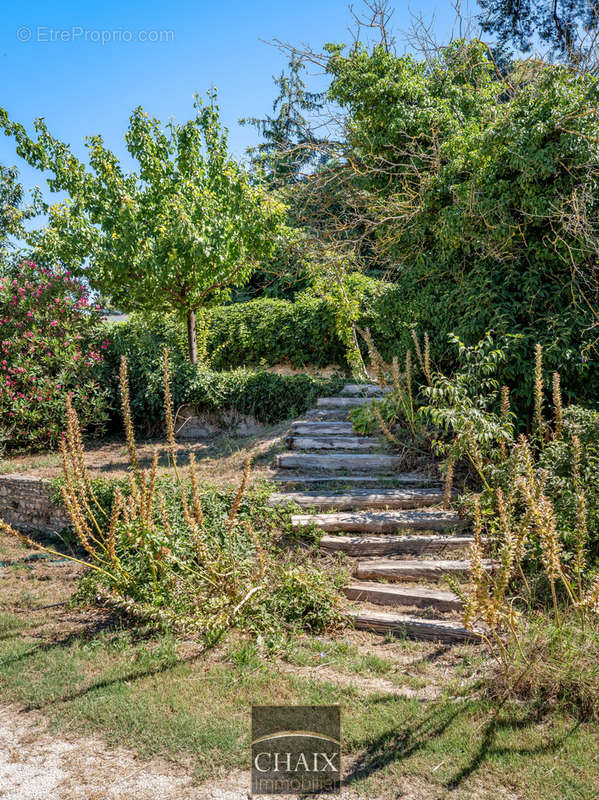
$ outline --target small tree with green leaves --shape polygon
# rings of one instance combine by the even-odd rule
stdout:
[[[26,204],[23,187],[19,180],[17,168],[0,164],[0,270],[4,273],[12,264],[12,266],[25,256],[18,245],[25,235],[25,222],[35,216],[40,209],[40,201],[37,191],[33,194],[33,204]]]
[[[278,237],[283,236],[285,209],[281,201],[251,180],[247,172],[228,154],[227,131],[220,123],[215,91],[210,91],[206,105],[196,96],[196,116],[181,126],[171,122],[164,129],[158,119],[149,118],[140,106],[133,112],[125,138],[129,153],[139,163],[139,172],[125,173],[116,156],[106,148],[101,136],[88,137],[89,169],[72,154],[70,147],[51,136],[43,119],[36,120],[37,140],[31,139],[20,124],[10,122],[5,111],[0,109],[0,126],[17,141],[17,153],[33,166],[50,172],[49,189],[68,193],[67,201],[48,207],[49,225],[42,233],[33,234],[31,244],[38,259],[59,261],[87,278],[91,286],[111,298],[123,311],[146,310],[182,313],[187,319],[190,361],[197,363],[196,312],[206,305],[225,300],[232,287],[244,286],[261,259],[267,258]]]

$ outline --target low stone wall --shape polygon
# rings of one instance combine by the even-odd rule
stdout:
[[[49,481],[37,477],[17,474],[0,475],[0,518],[16,529],[26,533],[39,532],[45,534],[51,534],[59,532],[69,525],[69,519],[64,508],[53,504],[51,498],[52,490]]]
[[[225,411],[217,415],[209,413],[198,414],[188,407],[184,407],[177,413],[175,421],[175,434],[178,441],[195,441],[211,438],[225,431],[234,436],[243,436],[259,434],[265,427],[256,421],[253,417],[241,414],[234,410]]]

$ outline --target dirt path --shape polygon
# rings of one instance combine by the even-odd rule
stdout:
[[[249,798],[249,774],[240,770],[221,779],[195,785],[192,778],[193,766],[186,770],[160,759],[146,761],[139,758],[136,753],[122,748],[109,750],[98,738],[59,736],[50,732],[42,716],[12,705],[0,707],[0,799],[5,800],[245,800]],[[405,800],[432,800],[432,796],[422,790],[404,787],[401,797]],[[352,790],[344,790],[339,797],[343,800],[359,800],[364,796]]]

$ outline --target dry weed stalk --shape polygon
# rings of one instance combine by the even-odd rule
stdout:
[[[455,465],[455,458],[450,458],[447,464],[444,486],[444,491],[443,504],[446,509],[450,507],[452,495]]]
[[[509,387],[504,385],[501,390],[501,417],[504,422],[508,420],[510,409],[510,392]],[[500,452],[503,458],[507,458],[507,449],[505,441],[502,439],[499,443]]]
[[[561,389],[560,380],[560,376],[558,372],[554,372],[552,380],[552,392],[554,408],[555,427],[554,434],[554,438],[558,439],[561,438],[563,430],[563,413]]]
[[[140,477],[140,470],[135,443],[135,439],[132,419],[131,415],[129,382],[128,375],[128,365],[125,356],[121,357],[120,370],[121,405],[125,429],[129,460],[136,478]]]
[[[171,567],[169,581],[176,581],[179,572],[193,580],[200,589],[198,597],[226,596],[231,607],[218,612],[219,619],[230,621],[262,586],[256,584],[265,574],[267,558],[259,538],[249,523],[244,520],[243,527],[251,537],[255,550],[255,561],[239,559],[234,547],[239,511],[249,481],[250,459],[246,461],[243,477],[225,524],[225,539],[222,544],[210,533],[204,517],[193,453],[190,457],[189,482],[182,482],[177,474],[184,521],[195,550],[195,558],[177,557],[173,539],[173,528],[164,494],[158,488],[158,470],[159,452],[155,450],[150,470],[142,469],[137,456],[130,404],[127,361],[122,359],[120,369],[122,406],[130,465],[128,492],[116,487],[109,515],[102,507],[95,493],[86,468],[83,440],[76,412],[67,397],[66,430],[60,444],[64,478],[61,494],[79,543],[88,558],[79,558],[39,544],[0,520],[0,530],[36,550],[72,560],[101,574],[114,597],[130,598],[136,579],[124,566],[119,555],[122,544],[138,550],[149,570],[156,592],[161,577]],[[165,350],[162,362],[168,449],[176,469],[176,458],[172,420],[169,359]],[[189,491],[193,502],[190,510],[188,499]]]
[[[534,390],[534,430],[540,446],[544,440],[545,432],[545,425],[543,415],[543,400],[544,390],[543,367],[543,351],[541,343],[537,343],[535,350]]]
[[[374,400],[372,406],[375,417],[382,432],[389,442],[395,446],[400,447],[401,443],[393,433],[385,421],[378,406]]]

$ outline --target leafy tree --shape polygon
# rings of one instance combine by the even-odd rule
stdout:
[[[596,68],[599,30],[599,0],[478,0],[484,12],[480,17],[484,31],[497,34],[501,43],[514,45],[521,51],[527,53],[531,51],[536,39],[548,46],[554,55],[579,68]]]
[[[269,254],[277,237],[283,234],[284,206],[276,197],[251,181],[247,172],[228,155],[227,131],[221,125],[213,91],[207,105],[195,98],[196,116],[181,126],[170,122],[165,129],[139,107],[133,112],[125,138],[129,153],[139,163],[139,172],[125,173],[116,156],[104,146],[101,135],[88,137],[89,169],[71,153],[69,146],[51,136],[43,119],[36,120],[37,140],[30,138],[20,124],[10,122],[5,111],[0,111],[0,126],[17,141],[17,152],[31,165],[50,172],[49,189],[68,192],[68,201],[49,207],[49,227],[31,242],[35,250],[44,260],[55,259],[88,278],[90,285],[112,299],[122,310],[172,311],[186,314],[190,361],[197,362],[196,312],[204,306],[225,300],[232,287],[245,284],[261,259]]]
[[[24,202],[24,192],[22,184],[18,181],[18,171],[16,167],[8,167],[0,164],[0,267],[5,268],[10,260],[15,261],[19,258],[18,240],[25,236],[24,223],[39,211],[39,200],[35,194],[33,204],[27,206]]]
[[[558,66],[532,62],[517,64],[505,80],[499,80],[484,43],[459,41],[442,50],[434,61],[418,61],[409,56],[397,57],[381,47],[367,50],[358,46],[345,55],[342,48],[330,47],[331,98],[346,111],[347,148],[342,179],[347,202],[353,207],[352,224],[372,232],[379,257],[386,260],[401,290],[401,308],[396,310],[395,325],[406,327],[405,344],[408,348],[410,326],[430,330],[437,358],[445,357],[447,334],[454,330],[467,345],[477,343],[489,329],[499,334],[521,334],[513,341],[508,367],[525,397],[529,395],[531,353],[537,340],[544,342],[548,365],[561,370],[567,392],[595,400],[599,385],[596,355],[599,350],[599,120],[595,111],[599,102],[599,79]]]

